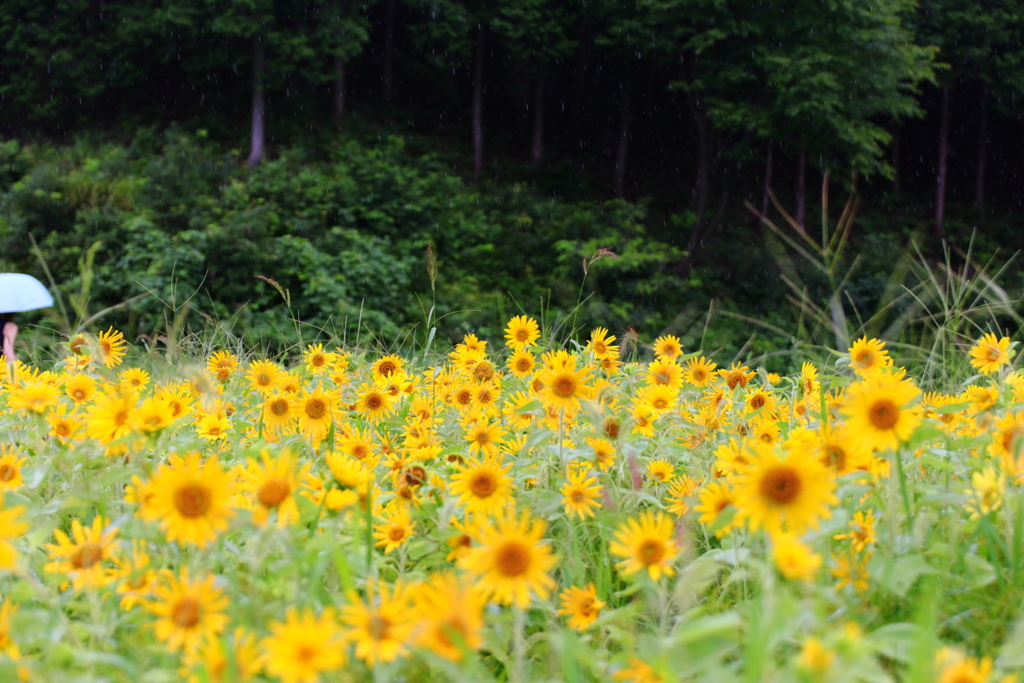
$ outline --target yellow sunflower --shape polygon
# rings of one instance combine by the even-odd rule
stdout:
[[[808,528],[817,528],[821,519],[832,515],[829,506],[839,502],[834,494],[835,484],[833,476],[814,453],[803,451],[790,452],[783,460],[775,447],[748,442],[749,462],[741,467],[733,478],[735,500],[738,504],[737,521],[746,521],[752,530],[763,528],[773,534],[784,530],[800,535]]]
[[[556,367],[545,370],[538,374],[538,378],[544,386],[539,396],[544,405],[561,412],[573,414],[579,409],[579,400],[592,398],[594,394],[593,388],[586,383],[589,378],[589,370],[585,367],[576,371],[576,358],[570,357],[568,361],[559,363]]]
[[[276,512],[276,526],[283,527],[295,522],[300,518],[295,495],[299,489],[299,483],[310,470],[310,464],[297,465],[296,459],[288,449],[281,450],[276,457],[272,457],[269,449],[261,449],[259,460],[251,460],[245,468],[241,478],[241,489],[254,497],[253,508],[253,520],[261,526],[267,523],[271,514]]]
[[[172,424],[174,419],[172,410],[166,402],[150,396],[141,403],[133,412],[131,417],[134,430],[144,434],[156,434]]]
[[[555,583],[548,573],[557,561],[549,545],[543,543],[545,524],[542,520],[533,520],[525,509],[518,518],[514,512],[507,508],[492,521],[482,522],[476,531],[479,546],[468,550],[459,560],[460,566],[478,578],[478,583],[491,599],[501,604],[525,608],[529,606],[531,591],[542,599],[546,598]]]
[[[307,372],[314,374],[320,374],[328,372],[335,362],[334,358],[335,354],[324,350],[323,344],[309,344],[303,354],[303,364]]]
[[[732,392],[738,385],[741,388],[745,388],[747,384],[757,373],[749,370],[749,368],[738,363],[732,363],[728,369],[722,369],[717,371],[720,377]]]
[[[276,393],[267,397],[262,406],[262,414],[264,427],[271,432],[287,434],[291,432],[299,406],[300,400],[290,393]]]
[[[21,487],[23,483],[21,468],[27,460],[25,457],[19,457],[18,453],[7,449],[7,447],[3,447],[2,454],[0,457],[0,497],[5,490],[15,490]]]
[[[227,382],[233,375],[239,364],[238,357],[226,350],[219,350],[212,354],[207,361],[207,371],[213,378],[222,383]]]
[[[614,335],[609,335],[609,331],[605,328],[599,327],[593,330],[589,341],[586,347],[586,351],[592,352],[596,358],[617,358],[619,355],[619,347],[611,343],[617,340]]]
[[[155,473],[147,489],[149,496],[139,512],[145,521],[158,521],[168,540],[204,546],[215,540],[219,532],[227,528],[230,519],[235,513],[231,506],[236,486],[232,476],[225,471],[215,456],[203,461],[197,452],[184,457],[176,454],[170,454],[168,463],[161,465]]]
[[[702,356],[701,357],[689,359],[686,363],[685,378],[686,382],[693,386],[700,388],[706,387],[713,377],[717,364]]]
[[[355,643],[355,655],[371,668],[379,662],[386,663],[405,655],[414,633],[416,621],[407,585],[400,580],[392,587],[371,577],[367,582],[365,600],[353,591],[348,594],[350,604],[342,608],[341,620],[348,627],[344,635],[347,641]]]
[[[230,637],[208,638],[203,641],[197,651],[184,659],[185,667],[183,673],[191,672],[187,683],[238,683],[249,680],[258,673],[263,666],[256,637],[243,627],[236,627]]]
[[[211,575],[190,580],[188,570],[182,568],[180,577],[168,576],[153,590],[153,599],[145,603],[145,608],[157,618],[154,627],[157,639],[164,642],[170,651],[183,651],[193,654],[204,639],[217,637],[227,627],[228,619],[223,613],[228,604],[228,599],[216,585],[216,578]]]
[[[86,419],[86,429],[87,435],[103,444],[108,444],[131,433],[135,406],[134,396],[108,395],[104,394],[99,397],[94,404],[89,408]]]
[[[498,456],[499,448],[504,442],[504,430],[499,422],[490,422],[486,419],[482,418],[469,423],[465,429],[464,439],[469,442],[468,450],[470,454],[476,455],[482,452],[484,456]]]
[[[315,390],[298,399],[296,410],[299,429],[302,433],[311,443],[314,449],[318,448],[320,443],[326,438],[333,420],[332,405],[332,396],[322,391],[319,384]]]
[[[374,525],[373,536],[377,540],[376,547],[383,547],[385,554],[389,554],[409,540],[414,534],[416,524],[412,520],[408,506],[391,504],[386,508],[382,514],[384,522]]]
[[[836,540],[850,540],[853,548],[857,553],[864,552],[869,545],[876,543],[876,538],[874,529],[876,521],[873,510],[868,510],[867,512],[861,511],[856,512],[850,522],[850,529],[849,533],[837,534],[832,537]]]
[[[598,618],[600,609],[604,607],[605,603],[597,598],[597,593],[595,584],[591,583],[583,588],[572,586],[562,591],[559,596],[560,604],[559,614],[570,618],[567,622],[568,626],[579,631],[583,631],[588,627]]]
[[[913,404],[921,392],[913,384],[890,377],[878,375],[847,387],[842,413],[847,417],[846,429],[851,438],[858,440],[868,449],[880,451],[898,448],[901,443],[907,441],[921,420],[919,408]]]
[[[683,387],[684,379],[684,369],[672,360],[668,359],[658,359],[648,365],[646,381],[650,385],[654,385],[667,386],[677,390]]]
[[[9,392],[8,397],[8,406],[13,410],[18,410],[40,414],[44,413],[51,408],[57,405],[61,393],[58,388],[47,383],[35,382],[30,382]]]
[[[24,506],[15,506],[6,509],[0,508],[0,569],[11,569],[15,567],[17,559],[17,552],[9,540],[15,538],[19,538],[30,528],[31,524],[18,520],[25,511]],[[2,497],[0,497],[0,504],[2,504]]]
[[[64,392],[76,405],[82,405],[92,400],[96,392],[96,380],[92,377],[83,373],[79,373],[67,377],[64,383]]]
[[[851,367],[857,375],[864,377],[871,375],[874,371],[892,364],[892,360],[885,349],[885,343],[875,339],[869,339],[865,336],[855,342],[848,350]]]
[[[46,545],[50,561],[44,567],[45,572],[69,575],[76,592],[88,588],[99,588],[109,583],[113,576],[109,562],[118,551],[114,541],[118,531],[114,528],[104,530],[105,522],[101,516],[96,516],[89,527],[83,527],[78,519],[72,520],[71,537],[58,528],[53,532],[58,543]]]
[[[513,376],[517,378],[525,378],[530,376],[536,367],[537,360],[535,355],[528,350],[524,349],[517,349],[508,359],[506,363],[506,367]]]
[[[509,463],[502,464],[499,460],[488,458],[478,459],[468,458],[463,465],[456,465],[459,471],[451,476],[451,494],[459,496],[458,503],[464,506],[468,513],[490,515],[498,512],[506,507],[512,499],[512,477],[508,475],[513,464]]]
[[[394,403],[395,401],[387,391],[377,386],[364,383],[360,388],[354,410],[372,423],[378,422],[392,413],[395,409]]]
[[[505,329],[506,342],[508,347],[516,350],[520,350],[533,345],[539,339],[540,335],[538,323],[532,318],[525,316],[516,316],[509,321]]]
[[[653,346],[654,353],[660,358],[669,360],[673,360],[677,357],[682,354],[682,347],[679,338],[673,335],[664,335],[656,339]]]
[[[630,518],[618,528],[609,546],[610,553],[624,559],[616,564],[624,575],[632,575],[645,570],[653,581],[657,581],[663,576],[673,576],[676,572],[671,564],[680,551],[679,543],[675,539],[675,525],[671,517],[660,512],[645,511],[638,519]]]
[[[986,374],[997,372],[1003,366],[1010,363],[1010,355],[1009,351],[1011,343],[1008,337],[997,338],[994,333],[988,333],[978,340],[970,352],[971,357],[970,364],[980,372]]]
[[[792,533],[779,533],[772,537],[772,558],[780,573],[788,579],[806,582],[811,582],[822,565],[822,559],[820,555],[814,553]]]
[[[246,375],[250,383],[251,388],[262,395],[270,394],[279,388],[285,372],[281,366],[274,362],[265,359],[250,361]]]
[[[320,680],[320,674],[341,669],[346,660],[340,629],[336,622],[334,611],[328,607],[318,618],[311,609],[300,612],[292,606],[287,608],[284,621],[275,622],[270,625],[270,635],[262,639],[261,646],[265,671],[287,683],[315,683]]]
[[[150,567],[150,556],[143,541],[133,538],[131,557],[115,557],[114,562],[116,567],[113,573],[115,581],[119,582],[116,587],[116,593],[121,596],[119,606],[121,610],[126,611],[131,609],[137,605],[144,605],[152,596],[153,591],[164,572],[158,572]]]
[[[719,517],[730,507],[736,508],[735,494],[726,481],[719,480],[706,483],[700,490],[698,494],[698,503],[693,509],[700,514],[699,522],[706,526],[715,526],[720,524]],[[719,525],[715,532],[715,536],[720,538],[725,536],[740,525],[734,516],[729,522]]]
[[[570,473],[567,480],[560,489],[563,497],[562,501],[567,515],[574,515],[582,519],[594,516],[594,511],[602,506],[599,500],[602,493],[602,488],[598,481],[589,468],[585,467]]]
[[[462,662],[465,652],[479,649],[484,643],[481,633],[484,624],[483,613],[486,603],[486,596],[475,584],[466,578],[450,572],[432,574],[427,581],[418,585],[413,592],[415,618],[418,623],[416,630],[416,644],[449,661]]]
[[[100,359],[106,368],[112,368],[121,364],[127,344],[122,333],[113,329],[113,327],[109,327],[107,331],[99,333],[97,341],[100,353]]]

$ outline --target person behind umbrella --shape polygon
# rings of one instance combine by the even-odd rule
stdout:
[[[5,359],[7,363],[14,363],[16,359],[14,352],[14,343],[17,335],[18,329],[17,325],[12,320],[14,314],[6,313],[0,313],[0,333],[2,333],[2,345],[0,345],[0,355]]]

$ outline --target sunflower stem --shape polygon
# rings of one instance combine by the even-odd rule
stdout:
[[[525,629],[525,610],[516,605],[513,609],[513,650],[514,656],[512,676],[511,681],[514,683],[523,683],[527,680],[525,673],[525,656],[526,652]]]

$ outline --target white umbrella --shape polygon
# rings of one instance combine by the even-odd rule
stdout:
[[[17,273],[0,273],[0,313],[9,313],[29,311],[53,306],[54,301],[47,289],[40,281],[30,275]]]

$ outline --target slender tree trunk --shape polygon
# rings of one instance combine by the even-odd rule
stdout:
[[[394,51],[395,29],[396,0],[385,0],[385,31],[383,87],[383,97],[386,103],[390,103],[393,99],[394,87]]]
[[[264,155],[265,129],[264,66],[264,47],[261,36],[254,37],[252,96],[251,143],[250,153],[247,160],[248,166],[255,166],[260,163]]]
[[[474,176],[478,181],[483,167],[483,122],[482,118],[483,92],[484,26],[478,25],[474,41],[474,50],[472,108],[472,130],[474,161]]]
[[[893,170],[892,187],[892,191],[895,197],[899,198],[901,189],[900,184],[900,135],[898,130],[893,134],[892,147],[892,164]]]
[[[766,217],[768,212],[772,182],[773,166],[773,160],[774,140],[770,140],[766,154],[765,169],[761,202],[761,214]]]
[[[533,115],[533,133],[531,151],[531,160],[532,164],[537,165],[540,163],[543,152],[544,120],[544,88],[545,82],[543,68],[542,64],[537,72],[535,82],[534,110]]]
[[[628,74],[622,86],[622,106],[619,137],[613,180],[613,186],[617,197],[622,198],[625,194],[625,180],[630,140],[632,84],[632,75]]]
[[[985,214],[985,181],[988,133],[987,129],[988,119],[988,113],[987,90],[982,95],[979,129],[978,154],[976,169],[975,194],[975,207],[983,219]]]
[[[951,85],[943,88],[939,141],[936,200],[935,205],[935,229],[937,238],[941,241],[944,237],[944,221],[947,174],[948,143],[950,122]]]
[[[345,60],[340,56],[335,56],[335,73],[333,97],[333,114],[335,122],[340,123],[343,119],[345,115]]]
[[[806,148],[802,143],[798,156],[797,162],[796,185],[795,212],[794,218],[798,225],[804,227],[806,204]]]

